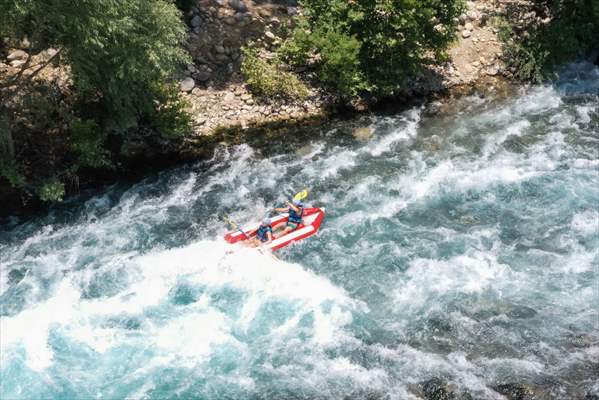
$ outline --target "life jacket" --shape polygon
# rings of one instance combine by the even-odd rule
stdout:
[[[302,222],[302,216],[304,211],[304,207],[298,207],[300,210],[299,214],[292,208],[290,206],[289,211],[288,221],[292,223],[299,224]]]
[[[267,233],[270,232],[272,235],[272,226],[268,225],[269,226],[262,226],[262,225],[258,228],[257,232],[257,236],[260,241],[264,242],[268,241],[268,237]]]

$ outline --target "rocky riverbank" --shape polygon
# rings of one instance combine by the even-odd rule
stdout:
[[[148,138],[147,132],[133,132],[124,139],[127,143],[114,143],[127,149],[127,158],[117,160],[117,168],[98,170],[78,170],[74,177],[60,178],[66,181],[66,195],[77,193],[81,187],[92,186],[126,176],[138,177],[150,171],[187,161],[210,157],[215,146],[222,142],[239,143],[252,137],[301,129],[304,124],[319,124],[331,117],[347,113],[366,113],[389,107],[395,109],[430,100],[443,100],[477,92],[493,95],[510,87],[514,72],[503,61],[503,44],[499,38],[498,20],[509,18],[522,38],[527,34],[526,26],[548,23],[546,14],[534,10],[534,2],[521,0],[498,1],[494,0],[468,1],[466,10],[459,18],[455,42],[448,51],[447,61],[442,64],[429,66],[417,77],[401,85],[404,89],[392,98],[365,99],[348,106],[336,95],[310,78],[310,72],[305,70],[292,71],[303,77],[309,88],[308,98],[298,101],[258,97],[248,88],[241,73],[242,47],[250,45],[260,48],[262,57],[271,57],[293,27],[293,17],[302,11],[295,0],[198,0],[183,16],[189,28],[185,46],[193,59],[179,78],[181,94],[189,103],[193,120],[193,131],[181,141],[169,142],[159,137]],[[34,150],[27,167],[31,176],[49,166],[58,165],[67,153],[69,143],[64,133],[69,127],[60,118],[68,114],[72,101],[69,67],[60,62],[60,49],[31,50],[28,40],[17,43],[12,42],[0,52],[0,92],[4,107],[24,99],[18,82],[28,81],[41,99],[51,91],[48,109],[60,115],[40,115],[32,103],[25,110],[18,105],[12,108],[19,111],[23,124],[35,127],[35,145],[27,146]],[[0,201],[9,205],[0,214],[38,208],[43,204],[28,190],[16,189],[9,178],[0,181]],[[370,134],[367,128],[357,126],[355,136],[361,140],[367,140]]]
[[[261,2],[249,0],[202,0],[186,14],[190,30],[187,47],[195,62],[187,67],[186,75],[181,81],[181,90],[192,105],[197,136],[209,134],[218,128],[246,128],[276,121],[296,121],[328,113],[338,103],[338,99],[319,87],[312,86],[311,94],[307,100],[299,102],[286,102],[267,100],[255,97],[245,85],[240,71],[241,57],[241,47],[251,42],[263,47],[266,54],[284,40],[284,34],[292,25],[292,17],[300,11],[295,2]],[[456,42],[449,51],[449,59],[445,64],[429,68],[406,86],[405,90],[393,99],[383,100],[400,103],[408,103],[417,98],[439,97],[463,94],[477,89],[494,90],[495,86],[500,85],[509,74],[502,61],[502,46],[497,34],[499,29],[491,24],[493,19],[506,13],[510,2],[482,1],[467,1],[467,9],[460,18]],[[353,111],[366,111],[375,104],[360,103]]]

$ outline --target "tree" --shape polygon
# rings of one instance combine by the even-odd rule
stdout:
[[[392,94],[399,89],[404,81],[419,71],[423,66],[443,57],[443,53],[454,38],[454,34],[457,18],[463,9],[462,0],[305,0],[301,3],[304,11],[291,38],[282,48],[281,54],[293,63],[306,62],[310,57],[317,60],[319,76],[322,80],[333,84],[344,94],[353,96],[361,92],[370,92],[378,94]]]
[[[64,49],[64,56],[72,71],[74,83],[80,96],[87,99],[99,99],[107,114],[114,116],[119,126],[126,127],[141,114],[149,113],[155,108],[153,101],[156,93],[165,80],[172,77],[180,65],[190,60],[180,45],[185,38],[185,27],[180,18],[180,12],[171,2],[163,0],[34,0],[23,3],[17,0],[13,0],[10,14],[19,16],[15,20],[16,30],[32,38],[33,47],[56,46]]]
[[[186,37],[186,28],[181,18],[181,12],[172,0],[0,0],[0,37],[9,38],[11,43],[26,38],[30,41],[29,57],[22,71],[29,67],[30,56],[50,47],[58,49],[52,62],[59,62],[69,71],[72,78],[68,110],[57,115],[53,127],[67,137],[61,141],[68,149],[53,157],[51,165],[71,173],[80,167],[103,168],[109,166],[111,156],[120,157],[118,149],[107,149],[105,143],[111,135],[121,137],[111,143],[125,142],[128,136],[141,132],[140,137],[147,138],[149,131],[157,133],[168,139],[190,130],[190,119],[184,103],[179,97],[175,79],[182,66],[191,60],[181,45]],[[31,149],[11,149],[11,142],[32,146],[36,141],[34,131],[25,131],[27,124],[13,124],[11,120],[19,110],[18,104],[4,101],[0,105],[0,120],[9,122],[1,125],[10,129],[21,129],[21,132],[0,132],[3,139],[0,144],[1,154],[29,154]],[[10,96],[14,99],[23,98],[22,94],[33,80],[34,74],[17,74],[0,86],[3,101]],[[44,169],[30,172],[37,175],[61,176],[61,172]],[[24,158],[10,163],[14,170],[25,170],[18,165],[30,165]],[[28,180],[42,181],[49,176],[27,176]],[[16,140],[29,134],[33,140]],[[59,187],[55,179],[51,188]],[[58,192],[46,190],[45,194]],[[9,174],[0,172],[5,178]],[[42,109],[38,115],[45,115]]]

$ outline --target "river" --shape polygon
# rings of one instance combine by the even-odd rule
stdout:
[[[0,229],[0,399],[403,399],[434,398],[485,399],[520,398],[582,398],[599,394],[599,68],[583,63],[569,66],[553,84],[524,87],[507,98],[471,96],[453,102],[450,113],[435,103],[393,114],[365,117],[359,122],[373,128],[373,138],[358,141],[342,123],[336,128],[273,140],[269,147],[247,144],[219,149],[211,160],[166,171],[134,184],[118,183],[99,193],[84,194],[36,218],[12,219]],[[309,187],[308,205],[325,206],[328,213],[319,234],[276,253],[277,257],[223,242],[225,213],[242,224],[262,217],[292,194]]]

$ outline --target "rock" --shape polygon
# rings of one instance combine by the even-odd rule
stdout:
[[[352,132],[352,136],[357,139],[363,141],[367,141],[371,139],[374,133],[373,129],[369,127],[361,127],[356,129]]]
[[[466,30],[462,31],[462,37],[465,38],[469,38],[471,36],[471,32],[469,30]]]
[[[203,118],[201,117],[196,119],[196,123],[199,125],[204,125],[206,122],[206,118]]]
[[[225,52],[225,48],[221,45],[216,45],[214,48],[215,52],[218,54],[224,54]]]
[[[54,48],[49,48],[45,50],[47,51],[46,52],[47,56],[51,58],[51,57],[55,56],[58,52],[58,50]]]
[[[267,31],[264,33],[264,37],[265,36],[270,39],[273,40],[277,39],[276,38],[276,37],[271,31]]]
[[[420,384],[424,395],[424,398],[428,400],[451,400],[457,398],[453,389],[442,380],[438,378],[432,378]]]
[[[464,25],[465,30],[471,31],[473,30],[473,26],[472,23],[469,22]]]
[[[245,101],[251,99],[252,99],[252,95],[247,93],[246,94],[242,94],[240,98],[241,98],[241,100]]]
[[[290,7],[287,7],[286,11],[288,15],[293,16],[299,14],[299,10],[298,7],[294,7],[288,6]]]
[[[190,23],[193,28],[198,28],[201,24],[201,17],[198,15],[197,15],[193,17]]]
[[[193,78],[188,77],[181,81],[180,84],[181,91],[187,92],[191,92],[195,86],[195,82]]]
[[[261,16],[264,18],[268,18],[272,16],[272,12],[269,9],[265,8],[261,8],[258,12],[260,16]]]
[[[458,20],[460,23],[460,24],[464,25],[467,21],[467,15],[463,13],[459,16]]]
[[[226,25],[231,25],[231,26],[236,24],[237,22],[236,18],[232,16],[228,16],[230,17],[226,17],[224,21]]]
[[[534,397],[534,390],[526,385],[517,383],[508,383],[506,384],[499,385],[493,388],[501,394],[505,395],[509,400],[532,400]]]
[[[27,62],[24,60],[14,60],[10,62],[10,65],[15,68],[18,68],[25,64]]]
[[[22,49],[28,49],[32,46],[31,45],[30,41],[26,38],[25,38],[20,42],[19,47]]]
[[[488,76],[496,76],[499,72],[499,70],[497,66],[492,66],[485,71]]]
[[[477,21],[480,17],[479,13],[477,11],[473,10],[469,10],[466,14],[468,19],[471,21]]]
[[[217,54],[215,58],[217,58],[215,59],[221,63],[221,64],[225,64],[229,61],[229,57],[225,54]]]
[[[243,1],[241,0],[229,0],[228,3],[230,7],[237,11],[241,12],[245,12],[247,11],[247,7]]]
[[[209,80],[211,76],[211,72],[210,72],[203,70],[198,72],[193,75],[195,79],[201,82],[205,82]]]
[[[233,101],[234,99],[235,101],[235,94],[232,92],[227,92],[223,98],[223,101],[228,103]]]
[[[28,55],[27,52],[26,52],[22,50],[15,50],[11,52],[10,52],[7,58],[8,61],[19,60],[23,60],[27,59]]]

